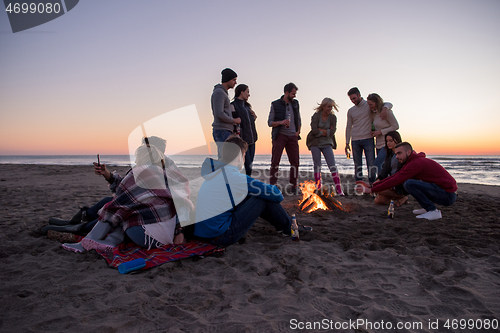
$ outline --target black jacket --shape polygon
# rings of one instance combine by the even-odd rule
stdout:
[[[233,118],[241,118],[241,122],[240,126],[241,130],[241,134],[240,135],[243,140],[249,144],[252,144],[256,142],[258,138],[256,129],[255,124],[255,120],[245,105],[245,101],[238,98],[235,98],[231,104],[234,106],[235,110],[233,113]]]

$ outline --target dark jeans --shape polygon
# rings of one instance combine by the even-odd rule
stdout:
[[[87,220],[91,222],[89,222],[83,227],[82,232],[86,233],[90,232],[97,222],[98,217],[98,212],[106,203],[110,202],[114,198],[110,197],[106,197],[104,198],[94,205],[87,209]]]
[[[355,165],[355,180],[357,181],[363,179],[362,164],[362,155],[364,150],[368,172],[369,183],[371,184],[375,181],[376,177],[376,171],[374,165],[375,157],[374,138],[369,138],[371,139],[356,140],[352,142],[353,157]]]
[[[298,185],[297,184],[299,161],[299,152],[298,137],[294,135],[293,136],[289,136],[281,134],[278,134],[276,140],[272,140],[272,155],[270,173],[270,184],[275,186],[277,182],[279,166],[283,151],[285,148],[288,158],[289,162],[291,166],[290,169],[289,182],[294,186]]]
[[[213,129],[213,137],[215,142],[217,146],[218,153],[218,157],[220,160],[221,156],[221,152],[222,146],[223,144],[232,133],[231,131],[227,130],[219,130]]]
[[[232,221],[227,231],[212,241],[216,245],[228,246],[235,243],[246,234],[256,221],[259,216],[275,227],[279,231],[285,231],[285,233],[289,233],[291,226],[291,219],[280,203],[273,202],[259,197],[248,195],[243,202],[238,205],[236,211],[232,213]]]
[[[157,248],[157,246],[158,242],[154,239],[146,235],[144,230],[142,226],[134,226],[129,228],[125,231],[125,232],[128,237],[136,244],[144,248],[148,248],[151,243],[151,248]]]
[[[377,155],[375,159],[374,164],[377,168],[377,176],[380,172],[384,164],[386,156],[386,151],[385,146],[384,148],[378,149],[376,149],[376,153]]]
[[[249,144],[245,156],[245,160],[244,164],[246,175],[251,176],[252,172],[252,167],[255,154],[255,144]]]
[[[449,193],[442,189],[437,185],[433,183],[427,183],[419,180],[409,179],[404,184],[404,189],[415,198],[422,207],[427,211],[432,211],[436,209],[434,203],[436,203],[445,206],[450,206],[455,202],[457,197],[455,193]]]

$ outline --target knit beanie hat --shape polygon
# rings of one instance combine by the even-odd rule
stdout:
[[[229,81],[237,77],[237,74],[233,70],[229,68],[226,68],[221,72],[222,76],[222,83],[228,82]]]

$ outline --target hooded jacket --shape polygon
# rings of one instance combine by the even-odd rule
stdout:
[[[211,103],[212,111],[214,118],[212,125],[214,130],[228,130],[232,132],[234,127],[233,123],[234,121],[232,115],[232,109],[228,95],[227,91],[222,84],[218,84],[214,86],[213,92],[211,98]]]
[[[197,199],[196,210],[196,221],[194,234],[199,237],[206,238],[214,238],[223,234],[230,226],[232,219],[232,213],[236,210],[238,205],[249,195],[260,197],[273,202],[280,202],[284,199],[282,194],[276,186],[266,184],[241,173],[236,166],[227,164],[220,161],[207,158],[202,165],[201,174],[205,180],[200,188]]]
[[[438,163],[426,157],[425,153],[416,153],[414,150],[409,156],[405,164],[401,168],[400,170],[393,175],[384,179],[377,183],[371,188],[372,192],[380,192],[384,190],[389,189],[405,182],[406,180],[411,179],[420,180],[427,183],[433,183],[437,185],[442,189],[449,193],[456,192],[458,188],[455,179]]]

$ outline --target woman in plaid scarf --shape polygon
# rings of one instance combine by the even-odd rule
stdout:
[[[180,172],[174,162],[164,156],[155,146],[141,145],[136,151],[136,165],[123,179],[117,188],[116,195],[111,202],[107,203],[100,212],[99,220],[95,227],[80,243],[70,244],[63,244],[63,248],[71,251],[80,252],[93,249],[108,250],[123,242],[125,234],[139,246],[150,248],[173,243],[176,224],[178,220],[172,192],[176,194],[176,202],[181,202],[183,207],[193,208],[189,195],[188,181]]]

